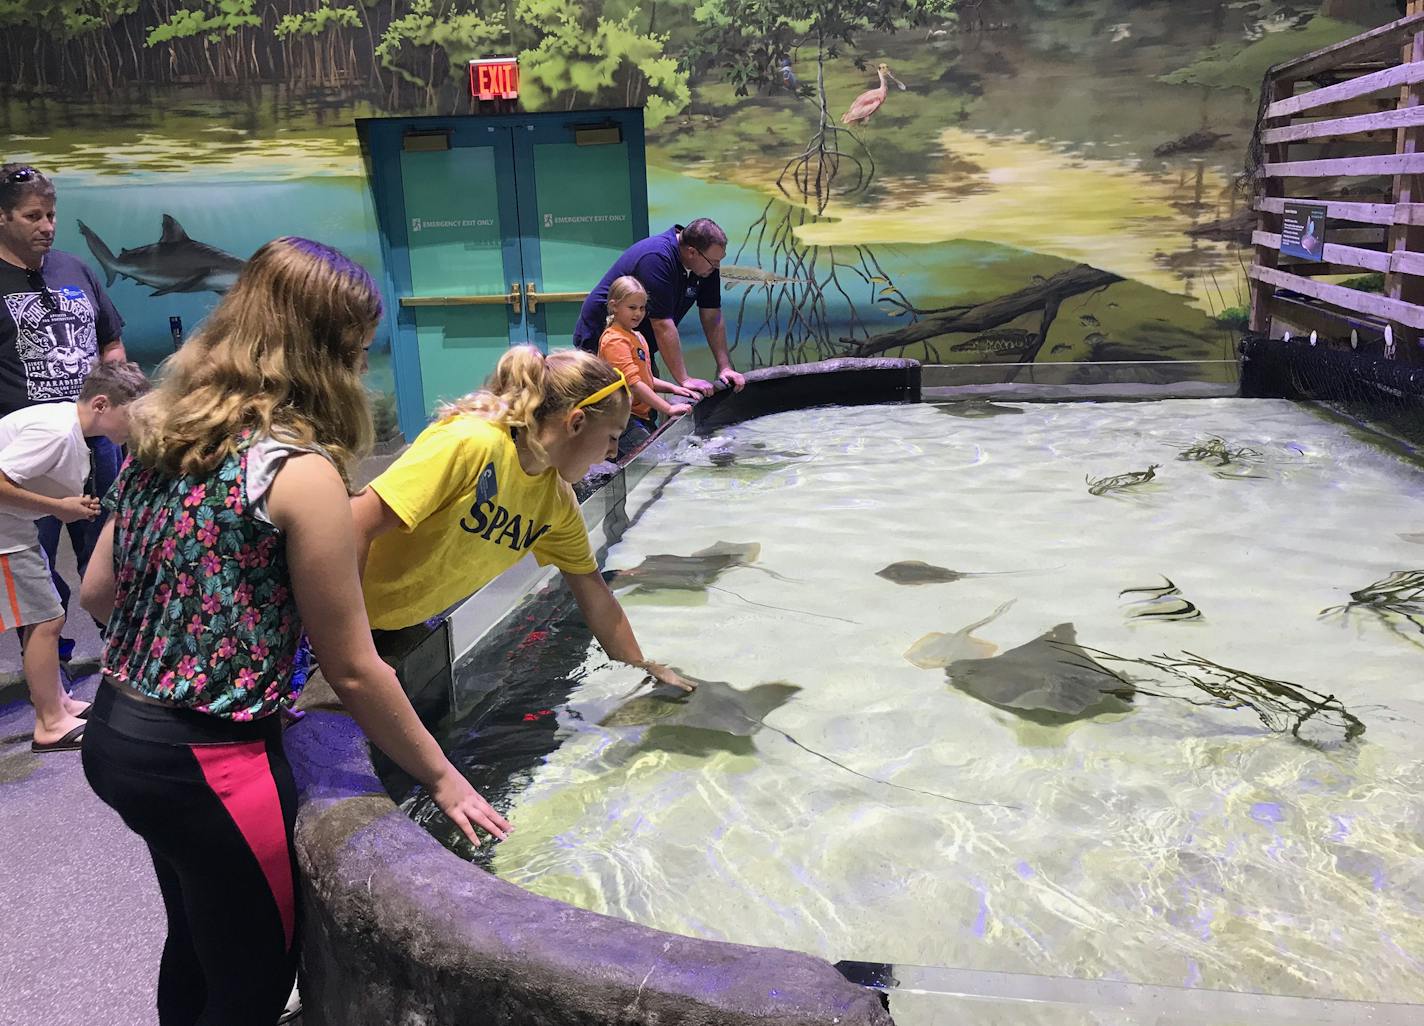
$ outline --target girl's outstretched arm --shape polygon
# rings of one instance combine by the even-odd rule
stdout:
[[[110,515],[95,543],[80,589],[80,606],[100,624],[106,624],[113,612],[116,588],[116,582],[113,561],[113,539],[116,519]]]
[[[321,455],[305,454],[288,458],[272,483],[268,507],[273,523],[286,534],[286,550],[296,604],[324,676],[368,738],[427,789],[440,808],[473,843],[478,844],[475,825],[503,840],[511,826],[486,802],[451,763],[418,718],[394,673],[378,656],[370,632],[359,583],[351,505],[337,470]]]
[[[695,690],[695,684],[663,664],[650,661],[644,658],[623,608],[599,572],[595,571],[585,574],[563,573],[564,577],[586,621],[605,652],[612,658],[643,669],[656,680],[689,691]]]

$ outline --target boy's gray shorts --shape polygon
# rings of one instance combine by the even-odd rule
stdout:
[[[53,582],[48,562],[41,548],[36,546],[0,555],[0,631],[7,631],[23,626],[31,626],[63,616],[63,607]]]

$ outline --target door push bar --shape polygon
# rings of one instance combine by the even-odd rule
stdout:
[[[563,292],[537,293],[535,282],[531,280],[527,282],[526,291],[529,312],[533,314],[537,309],[537,303],[563,303],[582,302],[590,293],[586,291],[578,292]]]
[[[517,315],[522,313],[523,297],[520,282],[512,282],[510,291],[506,294],[423,296],[401,296],[399,302],[402,307],[432,307],[486,305],[510,305]],[[530,311],[534,310],[531,284]]]
[[[540,303],[564,303],[581,302],[590,294],[586,291],[538,293],[534,280],[529,280],[523,289],[518,281],[511,283],[510,291],[506,294],[423,296],[402,296],[399,303],[403,307],[434,307],[480,305],[509,305],[517,316],[522,313],[525,303],[530,314],[536,313]]]

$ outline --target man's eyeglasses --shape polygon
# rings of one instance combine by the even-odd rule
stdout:
[[[57,312],[59,308],[57,302],[45,283],[41,270],[27,269],[26,273],[28,285],[37,292],[41,305],[46,312],[52,314]]]
[[[4,184],[8,185],[15,184],[21,184],[32,180],[40,176],[40,172],[33,167],[25,166],[17,169],[11,172],[4,177]]]
[[[714,260],[708,257],[704,251],[693,246],[695,252],[714,270],[717,270],[720,266],[720,260]]]

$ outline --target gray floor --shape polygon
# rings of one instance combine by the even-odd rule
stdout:
[[[34,717],[21,676],[17,635],[12,631],[0,635],[0,981],[0,1024],[19,1026],[148,1026],[157,1022],[153,994],[164,929],[161,903],[143,845],[86,786],[77,752],[34,755],[29,750]],[[74,666],[90,674],[77,682],[75,693],[88,699],[96,688],[100,643],[92,621],[76,608],[64,633],[77,642]],[[76,580],[67,538],[61,542],[60,567],[68,580]]]

